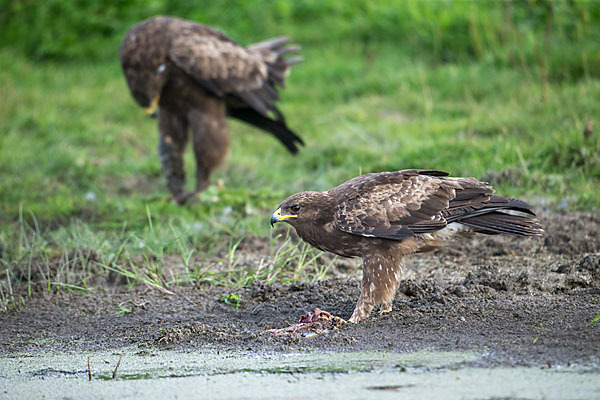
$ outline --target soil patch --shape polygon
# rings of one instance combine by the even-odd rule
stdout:
[[[198,348],[207,347],[226,350],[289,351],[311,348],[342,351],[380,350],[404,352],[426,349],[449,351],[475,350],[486,353],[483,364],[551,366],[557,364],[582,363],[598,366],[600,359],[600,322],[590,323],[600,311],[600,213],[551,213],[540,216],[547,234],[541,238],[522,238],[481,235],[459,240],[439,251],[406,259],[403,282],[394,301],[393,312],[381,316],[375,313],[367,320],[357,325],[350,324],[310,338],[286,335],[278,336],[264,332],[296,323],[301,315],[318,307],[342,318],[349,318],[359,294],[359,282],[354,271],[349,271],[346,278],[331,279],[311,284],[255,284],[242,289],[215,287],[204,289],[185,287],[170,288],[172,295],[148,288],[127,289],[122,286],[99,288],[91,295],[68,293],[57,295],[38,295],[21,308],[0,314],[0,354],[9,355],[17,351],[109,349],[128,346],[171,348]],[[264,249],[254,248],[247,243],[244,247],[248,260],[264,257]],[[240,294],[240,306],[223,302],[222,294]],[[348,261],[340,260],[335,267],[337,276],[348,270]]]

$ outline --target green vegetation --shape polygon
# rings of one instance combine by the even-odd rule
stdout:
[[[33,1],[0,0],[0,240],[0,305],[18,304],[25,287],[30,293],[43,282],[45,290],[92,290],[98,279],[120,279],[128,284],[145,284],[165,290],[176,284],[227,284],[239,287],[254,281],[303,280],[324,276],[328,265],[315,252],[286,238],[272,236],[267,217],[277,204],[291,193],[306,189],[323,190],[361,173],[417,167],[434,168],[490,180],[501,194],[519,196],[538,204],[583,209],[600,207],[600,75],[600,7],[590,2],[377,2],[332,0],[209,2],[199,5],[179,1],[117,2],[109,8],[90,1],[71,2],[51,0],[33,6]],[[291,157],[272,137],[239,123],[230,122],[233,146],[228,161],[213,178],[214,183],[194,204],[181,208],[169,203],[156,152],[156,120],[147,119],[129,96],[117,59],[119,40],[132,23],[156,13],[173,14],[217,26],[244,44],[285,33],[302,45],[305,62],[294,69],[280,104],[290,124],[308,143],[297,157]],[[269,244],[255,258],[264,260],[260,267],[240,257],[254,241]],[[187,172],[193,174],[193,157],[187,154]]]
[[[241,303],[241,295],[237,294],[224,294],[219,297],[219,301],[220,301],[228,305],[237,308],[235,309],[239,308],[239,304]]]

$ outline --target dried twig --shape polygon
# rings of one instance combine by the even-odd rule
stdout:
[[[120,356],[115,368],[112,375],[112,379],[115,379],[116,377],[117,371],[119,367],[120,363],[122,359],[122,354],[120,354]]]
[[[151,284],[147,282],[144,282],[146,286],[150,289],[156,289],[165,294],[172,295],[176,294],[163,287],[155,284]]]
[[[90,381],[92,380],[92,376],[90,362],[90,358],[88,355],[88,377]]]

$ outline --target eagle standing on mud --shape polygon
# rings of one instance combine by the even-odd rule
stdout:
[[[154,17],[136,25],[127,32],[120,47],[120,62],[132,95],[140,106],[145,107],[148,114],[154,114],[158,106],[158,124],[160,139],[158,151],[170,193],[179,204],[183,204],[190,196],[203,190],[208,186],[211,173],[223,161],[229,147],[226,117],[233,117],[271,133],[281,141],[291,153],[296,153],[304,141],[287,127],[284,117],[275,105],[279,97],[276,87],[283,87],[291,65],[301,61],[300,57],[285,59],[284,55],[298,50],[299,46],[285,46],[289,39],[284,37],[272,39],[243,48],[220,32],[210,27],[171,17]],[[192,132],[197,171],[195,192],[185,194],[185,172],[182,158],[188,136],[188,129]]]
[[[363,275],[361,293],[350,321],[356,323],[368,317],[373,308],[379,305],[383,312],[391,311],[392,301],[399,284],[402,257],[415,253],[430,251],[440,246],[458,227],[487,234],[503,233],[522,236],[541,235],[543,230],[529,204],[513,198],[496,196],[490,186],[473,178],[461,178],[449,177],[447,173],[433,170],[403,170],[399,171],[366,174],[352,179],[325,192],[302,192],[291,196],[283,202],[271,217],[271,224],[284,221],[293,226],[300,237],[314,247],[345,257],[361,257],[363,261]]]

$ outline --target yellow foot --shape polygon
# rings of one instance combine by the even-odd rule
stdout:
[[[382,309],[379,311],[379,315],[383,315],[384,313],[388,313],[392,311],[392,307],[391,306],[385,309]]]

